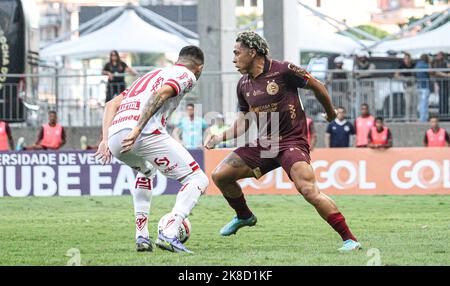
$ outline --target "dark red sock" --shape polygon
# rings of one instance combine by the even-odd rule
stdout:
[[[236,212],[238,218],[242,219],[246,219],[252,216],[253,215],[251,211],[248,207],[246,203],[246,201],[243,194],[241,194],[243,195],[237,198],[231,198],[224,196],[226,200],[227,200],[229,204]]]
[[[332,227],[336,232],[338,232],[341,237],[342,237],[343,241],[345,241],[349,239],[356,241],[358,240],[354,237],[346,223],[344,216],[339,212],[335,213],[328,216],[327,221]]]

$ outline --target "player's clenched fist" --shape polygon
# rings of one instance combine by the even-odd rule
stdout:
[[[336,120],[337,114],[337,110],[335,109],[332,110],[334,111],[326,113],[322,113],[322,115],[328,123],[329,122],[330,122],[334,120],[335,118]]]
[[[217,139],[219,138],[215,135],[208,135],[205,139],[204,147],[207,149],[214,149],[217,144],[219,143]]]

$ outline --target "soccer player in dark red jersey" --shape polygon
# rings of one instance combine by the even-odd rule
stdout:
[[[236,216],[220,230],[221,235],[226,236],[234,234],[243,226],[254,226],[257,221],[256,217],[248,207],[242,191],[237,181],[243,178],[253,177],[258,179],[268,172],[281,166],[289,176],[296,188],[303,196],[331,226],[342,237],[344,244],[340,251],[358,250],[361,246],[348,227],[344,217],[339,211],[334,201],[318,189],[314,172],[310,164],[310,160],[305,113],[297,89],[304,88],[312,91],[325,110],[325,118],[330,122],[336,118],[336,113],[324,85],[313,77],[303,69],[291,63],[273,60],[268,57],[269,50],[267,42],[255,32],[248,31],[238,34],[234,48],[234,63],[239,72],[243,75],[237,84],[237,92],[239,107],[238,117],[232,127],[221,134],[207,137],[205,141],[205,148],[212,149],[216,145],[224,141],[237,138],[246,133],[251,121],[255,119],[259,133],[256,143],[237,148],[220,163],[212,174],[213,181],[221,191],[231,207],[236,211]]]

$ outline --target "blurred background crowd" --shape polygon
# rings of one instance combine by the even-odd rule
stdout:
[[[222,132],[235,117],[227,115],[237,111],[236,84],[240,76],[231,63],[233,43],[238,32],[250,29],[257,31],[269,41],[271,57],[281,60],[287,60],[305,67],[311,74],[325,84],[335,106],[339,108],[339,119],[329,125],[322,119],[322,107],[308,90],[299,90],[299,95],[311,125],[312,148],[358,146],[357,141],[373,137],[372,126],[362,133],[358,119],[365,116],[364,108],[370,109],[370,121],[389,142],[386,146],[426,146],[432,138],[424,135],[431,127],[438,138],[448,138],[440,129],[450,128],[450,58],[450,7],[447,0],[300,0],[238,0],[234,1],[212,0],[104,0],[1,0],[0,5],[0,145],[2,150],[30,150],[68,148],[92,149],[96,146],[105,103],[119,94],[138,77],[154,67],[172,65],[180,48],[188,44],[200,45],[207,56],[205,69],[197,87],[187,96],[168,124],[171,134],[189,148],[198,148],[207,134]],[[210,123],[203,116],[212,111],[218,114]],[[220,147],[233,147],[235,142],[227,142]],[[57,142],[50,147],[48,141]]]

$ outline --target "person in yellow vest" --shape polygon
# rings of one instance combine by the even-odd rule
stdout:
[[[49,111],[48,118],[49,122],[41,127],[36,143],[33,146],[25,148],[27,150],[43,150],[41,149],[48,150],[46,149],[55,150],[60,149],[66,142],[66,135],[63,127],[57,121],[57,113],[54,111]]]
[[[225,123],[224,118],[222,114],[218,114],[215,118],[214,120],[214,124],[209,127],[205,132],[205,138],[209,135],[215,136],[216,135],[222,134],[223,132],[229,128],[229,126]],[[223,142],[215,147],[218,148],[227,148],[234,147],[231,145],[233,145],[231,141],[225,141],[227,142]]]
[[[14,141],[12,137],[11,131],[9,126],[8,123],[4,122],[5,121],[0,121],[0,151],[3,151],[14,150]]]
[[[384,121],[382,117],[377,117],[375,120],[375,125],[370,128],[368,135],[368,147],[375,149],[392,147],[393,143],[392,135],[389,128],[385,126],[384,125]]]
[[[440,127],[439,124],[439,120],[436,116],[432,116],[429,120],[431,125],[431,128],[426,131],[423,141],[424,146],[429,147],[443,147],[450,146],[450,137],[446,130],[445,129]]]
[[[367,147],[368,145],[368,134],[370,130],[374,125],[374,122],[375,118],[371,115],[369,110],[369,106],[367,103],[363,103],[361,106],[360,110],[361,114],[356,120],[354,125],[355,127],[356,135],[355,146],[358,147]]]

